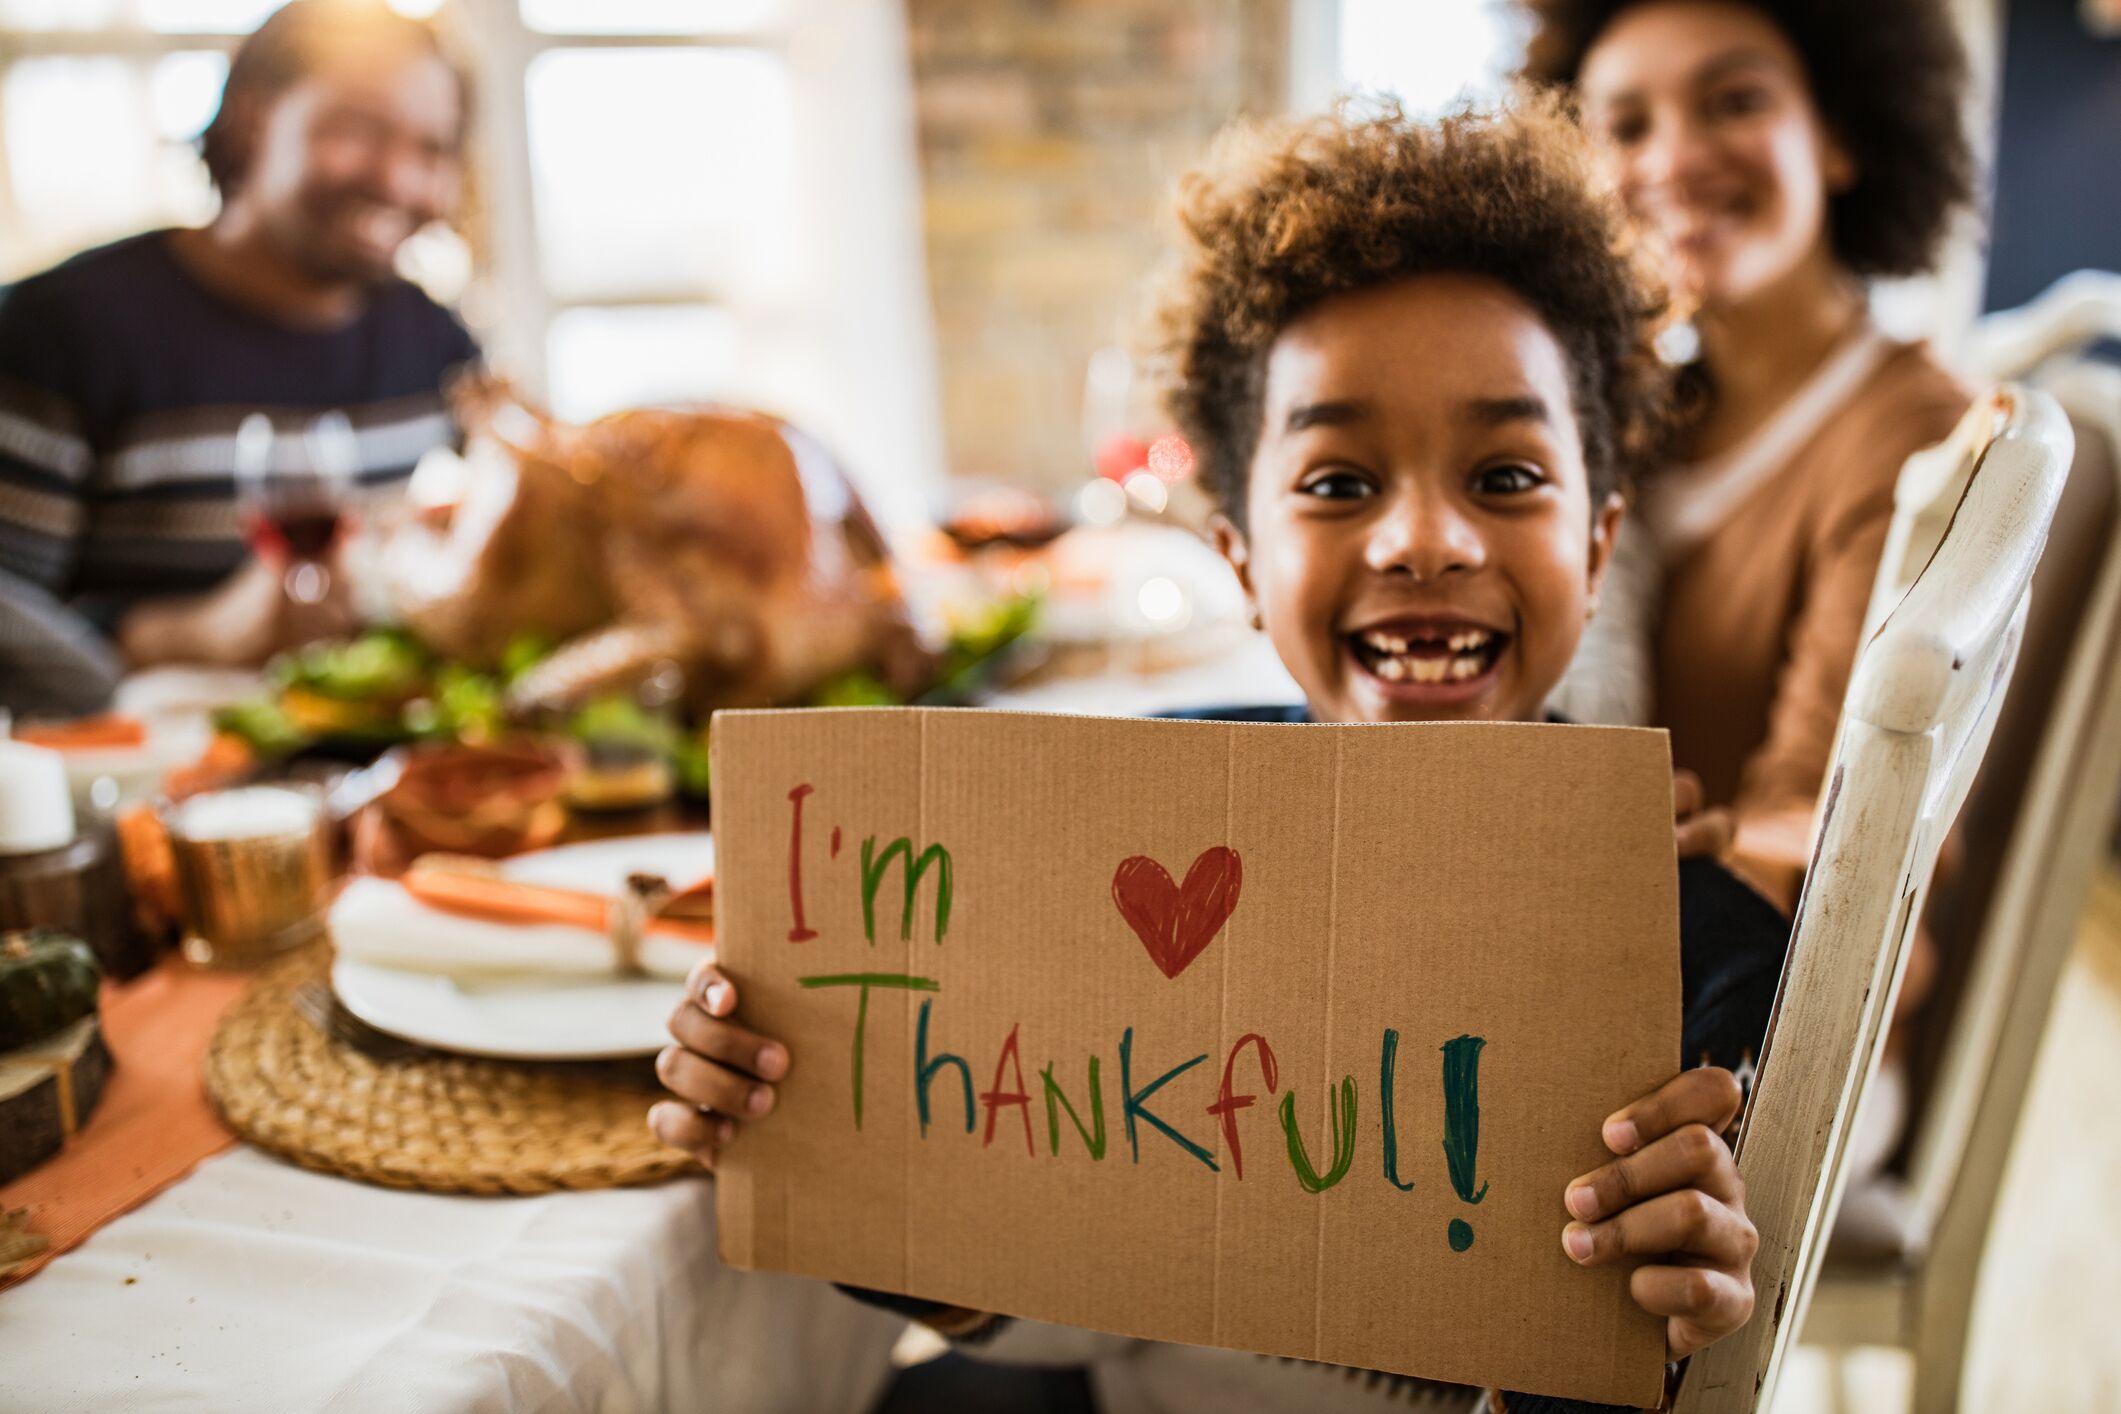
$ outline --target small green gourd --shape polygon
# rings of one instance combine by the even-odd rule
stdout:
[[[0,1054],[45,1037],[96,1009],[100,972],[91,949],[83,941],[54,930],[37,929],[0,935]]]

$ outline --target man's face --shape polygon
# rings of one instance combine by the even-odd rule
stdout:
[[[370,47],[341,50],[266,104],[258,116],[252,158],[233,199],[249,205],[275,243],[304,269],[322,279],[376,282],[390,276],[399,246],[419,228],[452,212],[461,188],[462,92],[446,62],[431,53]]]

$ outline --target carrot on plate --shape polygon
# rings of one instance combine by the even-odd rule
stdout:
[[[146,725],[139,719],[125,714],[108,713],[66,721],[23,724],[13,732],[15,740],[63,752],[72,751],[136,748],[144,745],[147,738]]]
[[[418,860],[398,881],[418,901],[446,911],[513,923],[560,923],[603,933],[609,927],[610,897],[590,892],[523,883],[476,869],[451,867],[446,861]],[[714,942],[712,925],[656,917],[647,924],[648,932],[700,943]]]

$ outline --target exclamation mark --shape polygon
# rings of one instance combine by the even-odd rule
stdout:
[[[1451,1184],[1460,1200],[1476,1205],[1484,1198],[1488,1185],[1482,1182],[1478,1192],[1473,1191],[1479,1139],[1478,1064],[1485,1038],[1463,1035],[1442,1045],[1443,1058],[1442,1077],[1445,1105],[1443,1142]],[[1474,1232],[1468,1221],[1453,1218],[1448,1227],[1448,1242],[1453,1251],[1463,1252],[1473,1244]]]

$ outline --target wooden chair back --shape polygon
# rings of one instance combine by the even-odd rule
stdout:
[[[2033,577],[2071,461],[2070,424],[2051,396],[2014,386],[1978,403],[1950,443],[1969,470],[1927,556],[1907,554],[1917,530],[1909,527],[1896,554],[1916,567],[1902,595],[1881,594],[1874,628],[1854,667],[1822,806],[1820,826],[1759,1071],[1740,1133],[1737,1158],[1762,1242],[1753,1273],[1758,1305],[1747,1327],[1692,1359],[1676,1405],[1681,1414],[1723,1414],[1765,1406],[1781,1358],[1800,1330],[1845,1176],[1844,1154],[1855,1107],[1877,1066],[1914,919],[1918,916],[1938,850],[1988,744],[2017,655]]]
[[[1997,1186],[1965,1172],[1970,1150],[2008,1143],[2030,1074],[2030,1062],[2057,976],[2064,965],[2121,782],[2121,369],[2080,363],[2045,383],[2076,431],[2076,456],[2034,584],[2030,616],[2015,680],[1997,727],[1996,740],[1962,815],[1967,847],[1956,877],[1941,879],[1931,922],[1942,952],[1939,984],[1910,1048],[1915,1100],[1906,1159],[1906,1239],[1911,1256],[1920,1257],[1951,1204],[1974,1203],[1984,1233]],[[2031,1042],[2009,1048],[2025,1065],[2003,1063],[2004,1036],[2020,1012],[2031,1025]]]

